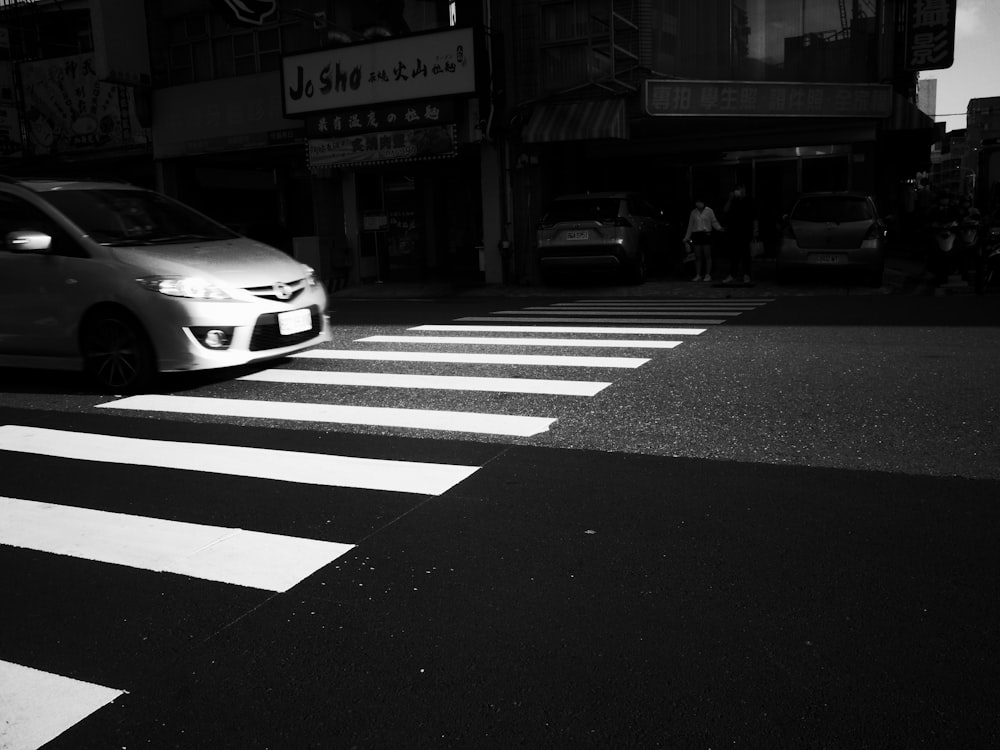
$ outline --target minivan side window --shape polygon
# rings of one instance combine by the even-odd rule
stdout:
[[[77,242],[58,226],[54,220],[39,209],[19,197],[0,193],[0,251],[7,251],[6,240],[7,234],[15,231],[30,230],[47,234],[52,237],[51,254],[72,257],[87,257],[87,254]]]

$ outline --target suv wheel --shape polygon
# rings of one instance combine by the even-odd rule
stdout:
[[[141,391],[151,385],[156,373],[153,349],[145,332],[135,318],[123,311],[103,311],[87,318],[81,326],[80,343],[85,372],[102,390],[126,393]]]
[[[640,249],[635,259],[626,271],[626,277],[629,283],[636,284],[642,284],[646,279],[648,269],[646,257],[644,251]]]

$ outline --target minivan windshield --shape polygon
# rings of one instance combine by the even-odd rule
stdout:
[[[111,189],[53,190],[41,192],[40,196],[53,205],[98,243],[111,246],[151,245],[238,238],[236,233],[170,198],[148,190]]]

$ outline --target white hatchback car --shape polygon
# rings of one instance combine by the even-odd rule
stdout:
[[[157,373],[228,367],[277,358],[330,340],[325,291],[312,269],[276,249],[237,234],[179,202],[149,190],[113,182],[19,180],[1,178],[0,183],[0,365],[85,370],[104,391],[132,392],[150,387]]]

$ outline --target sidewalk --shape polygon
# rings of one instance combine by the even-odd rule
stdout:
[[[340,299],[415,299],[540,297],[721,298],[737,297],[744,298],[787,296],[863,295],[884,294],[934,294],[933,290],[928,291],[924,282],[925,270],[922,262],[903,257],[888,257],[881,287],[869,287],[859,284],[849,285],[821,280],[801,280],[791,284],[778,284],[775,280],[775,263],[773,258],[757,259],[754,263],[755,278],[753,285],[723,285],[721,281],[705,283],[676,278],[653,277],[640,285],[609,283],[596,279],[592,282],[576,280],[551,286],[508,284],[462,283],[445,280],[441,281],[365,283],[347,287],[330,293],[331,302]]]

